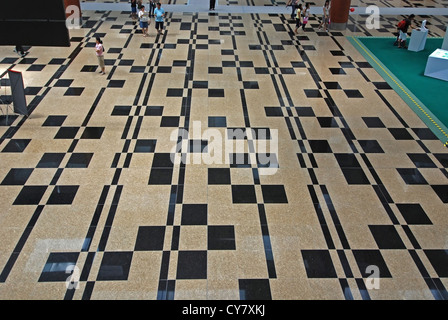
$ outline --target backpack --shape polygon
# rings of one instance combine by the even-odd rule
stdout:
[[[404,19],[398,23],[397,28],[401,30],[405,27],[406,23],[405,19]]]

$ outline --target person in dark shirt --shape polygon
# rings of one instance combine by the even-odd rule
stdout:
[[[407,48],[406,44],[407,36],[407,35],[409,28],[414,28],[411,23],[415,20],[415,15],[411,14],[408,18],[403,20],[403,22],[399,24],[398,30],[399,34],[398,39],[398,48]]]
[[[137,1],[135,0],[131,0],[131,15],[133,19],[137,19]]]

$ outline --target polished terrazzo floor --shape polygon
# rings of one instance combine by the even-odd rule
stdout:
[[[71,48],[31,48],[26,58],[19,58],[10,47],[0,47],[0,75],[10,68],[23,72],[30,117],[14,116],[2,121],[0,128],[0,299],[417,299],[448,299],[448,204],[448,150],[351,45],[345,36],[393,36],[399,16],[383,16],[380,30],[367,30],[361,16],[352,16],[346,32],[317,32],[318,18],[313,16],[306,31],[296,35],[288,14],[168,13],[163,36],[157,36],[151,25],[149,37],[145,39],[127,12],[89,11],[84,13],[83,29],[71,31]],[[107,76],[100,76],[93,48],[95,35],[102,36],[106,50]],[[448,17],[416,17],[429,20],[430,36],[442,36]],[[372,264],[380,270],[379,288],[369,288]],[[178,155],[187,161],[173,163],[169,155],[179,145]],[[66,286],[72,269],[80,287]],[[406,3],[430,3],[446,7],[446,1],[406,1]],[[214,163],[206,162],[212,150],[220,155]],[[264,161],[262,146],[268,146],[269,162]],[[217,147],[220,140],[232,150]],[[393,5],[405,1],[381,1]]]

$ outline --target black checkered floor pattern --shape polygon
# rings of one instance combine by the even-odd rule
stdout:
[[[71,48],[32,48],[25,58],[16,57],[10,48],[1,48],[0,74],[10,68],[23,72],[30,116],[0,117],[0,190],[2,194],[0,217],[0,298],[5,299],[297,299],[448,299],[447,209],[448,197],[448,150],[350,44],[345,35],[394,36],[397,17],[382,17],[382,29],[367,30],[360,19],[352,17],[346,32],[318,32],[319,17],[311,17],[309,26],[297,36],[287,14],[168,13],[163,36],[152,30],[146,39],[127,12],[84,12],[82,29],[72,31]],[[100,76],[93,50],[95,36],[102,36],[106,49],[106,76]],[[428,19],[431,36],[442,36],[447,17],[417,17]]]

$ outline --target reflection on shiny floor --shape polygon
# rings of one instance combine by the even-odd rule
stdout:
[[[319,17],[311,17],[308,27],[294,36],[294,24],[286,14],[168,13],[164,35],[144,37],[127,12],[102,12],[84,11],[84,28],[71,31],[71,48],[31,48],[26,58],[20,58],[8,47],[0,48],[0,75],[10,68],[23,72],[31,117],[15,116],[1,121],[0,137],[0,299],[447,299],[448,153],[444,146],[344,37],[351,35],[393,36],[399,16],[383,16],[380,30],[367,30],[361,17],[352,17],[346,32],[318,32]],[[93,48],[96,34],[102,37],[106,48],[107,76],[100,76]],[[442,16],[426,17],[431,36],[442,36],[448,19]],[[383,1],[394,5],[403,1]]]

